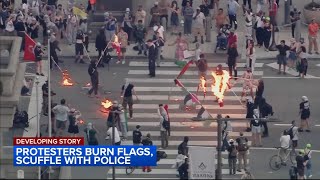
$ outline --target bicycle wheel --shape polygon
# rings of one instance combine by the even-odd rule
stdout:
[[[282,162],[282,158],[278,155],[274,155],[270,158],[269,165],[271,169],[276,171],[280,169],[282,165],[281,162]]]
[[[131,166],[127,167],[126,168],[126,174],[128,175],[132,174],[135,169],[135,167]]]
[[[295,150],[291,150],[290,153],[290,159],[292,164],[295,165],[296,163],[296,158],[297,154]]]

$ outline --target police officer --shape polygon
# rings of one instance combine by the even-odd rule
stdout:
[[[147,42],[147,45],[149,49],[148,53],[149,65],[149,76],[152,77],[150,78],[155,77],[155,63],[157,56],[157,48],[156,46],[150,38]]]
[[[91,97],[92,97],[91,95],[94,90],[94,93],[95,95],[98,99],[98,91],[99,77],[98,70],[97,72],[96,60],[92,60],[90,64],[88,69],[88,73],[90,76],[91,82],[91,86],[92,86],[88,93],[88,96]]]
[[[42,72],[42,57],[44,54],[41,48],[41,44],[39,43],[37,43],[34,49],[35,59],[37,67],[37,68],[36,72],[37,71],[36,75],[39,75],[44,76],[44,74]]]
[[[78,30],[76,37],[76,42],[75,46],[76,56],[75,63],[77,63],[80,58],[80,63],[84,64],[85,62],[83,60],[84,47],[83,42],[84,44],[85,38],[83,32],[80,30]]]

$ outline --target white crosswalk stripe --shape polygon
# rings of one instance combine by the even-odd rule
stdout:
[[[129,130],[127,140],[122,142],[123,145],[127,145],[132,144],[132,133],[136,125],[140,125],[144,136],[150,132],[154,145],[161,147],[159,116],[157,112],[158,104],[168,104],[169,108],[170,123],[171,129],[171,134],[169,138],[169,148],[160,151],[165,151],[168,157],[159,161],[157,167],[153,167],[151,172],[144,172],[140,169],[135,169],[132,174],[126,175],[125,167],[116,168],[116,179],[177,179],[177,171],[171,167],[175,162],[175,158],[177,154],[177,147],[182,141],[184,136],[189,136],[189,141],[188,145],[193,146],[217,146],[217,123],[208,121],[192,121],[191,118],[197,117],[197,113],[201,106],[197,105],[196,110],[191,112],[185,111],[180,107],[185,97],[186,93],[181,90],[181,88],[175,86],[173,81],[179,73],[181,68],[179,68],[172,62],[161,62],[160,67],[156,71],[156,78],[149,79],[145,77],[148,73],[148,63],[144,61],[130,61],[129,66],[134,68],[129,70],[129,75],[126,81],[133,84],[139,100],[133,107],[134,111],[133,116],[133,120],[128,120],[128,128]],[[201,92],[198,94],[198,98],[206,109],[211,113],[221,113],[224,118],[227,114],[232,118],[245,118],[246,112],[244,105],[240,102],[240,98],[242,90],[241,82],[234,85],[224,97],[225,103],[222,108],[213,100],[217,99],[210,92],[210,88],[207,89],[207,96],[204,98]],[[193,64],[191,69],[185,72],[185,80],[182,76],[180,80],[190,92],[196,92],[199,83],[198,74]],[[229,133],[229,137],[235,139],[247,128],[247,121],[239,122],[231,122],[233,131]],[[223,158],[223,166],[222,175],[229,175],[228,162],[228,151],[222,152]],[[262,63],[256,63],[256,69],[254,73],[256,79],[260,78],[263,74],[262,67],[265,65]],[[251,132],[244,132],[244,137],[248,138],[248,145],[251,146]],[[245,68],[238,68],[238,77],[244,73]],[[215,67],[220,63],[208,63],[209,67]],[[244,172],[236,172],[239,179]],[[245,63],[238,63],[238,67],[243,67]],[[209,75],[206,83],[212,83]],[[108,178],[112,177],[110,169],[108,173]],[[226,63],[222,63],[223,68],[227,67]],[[211,114],[215,118],[217,114]],[[208,71],[208,75],[212,72]]]

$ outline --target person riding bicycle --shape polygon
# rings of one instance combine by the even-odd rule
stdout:
[[[281,149],[280,150],[280,154],[282,162],[282,165],[286,166],[284,165],[286,165],[285,160],[285,158],[287,154],[287,150],[289,149],[290,145],[290,136],[287,131],[288,130],[284,130],[283,133],[283,134],[280,138]]]

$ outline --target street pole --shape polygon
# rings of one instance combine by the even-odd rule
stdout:
[[[297,18],[296,24],[295,31],[294,35],[296,42],[300,42],[301,34],[301,25],[302,27],[301,18],[301,13],[298,13]]]
[[[275,39],[275,29],[276,29],[274,24],[272,24],[272,42],[269,48],[269,51],[277,51]]]
[[[290,14],[290,8],[291,2],[290,1],[292,0],[285,0],[284,13],[284,24],[289,24],[290,22],[290,16],[289,18]]]
[[[50,41],[51,31],[49,30],[47,31],[48,35],[48,43],[47,47],[48,59],[48,91],[48,115],[49,119],[48,126],[48,132],[50,139],[52,136],[52,128],[51,107],[51,75],[50,62],[51,58],[50,53]],[[48,173],[48,179],[52,178],[51,177],[51,173],[53,173],[51,166],[49,166]]]
[[[37,137],[40,138],[40,124],[39,109],[39,92],[38,94],[39,90],[38,88],[39,84],[39,79],[37,75],[36,79],[36,83],[35,81],[36,85],[36,111],[37,115],[36,113],[37,123]],[[41,178],[41,166],[39,166],[38,169],[38,179],[40,180]]]
[[[221,150],[222,146],[222,124],[221,119],[222,121],[222,116],[223,115],[219,114],[217,116],[217,141],[218,139],[217,150],[218,154],[216,155],[218,156],[217,161],[217,167],[218,165],[217,169],[216,174],[216,179],[221,180],[222,178],[222,154]]]
[[[113,113],[112,116],[112,144],[114,147],[115,143],[115,111],[110,111]],[[116,167],[112,166],[112,179],[115,180],[115,168]]]

